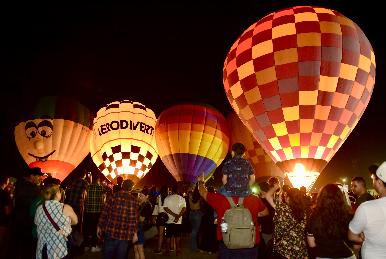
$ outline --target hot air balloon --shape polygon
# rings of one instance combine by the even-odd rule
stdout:
[[[256,181],[259,182],[259,179],[266,180],[272,176],[280,177],[284,177],[282,172],[276,165],[268,154],[264,150],[245,126],[235,112],[232,112],[226,117],[229,128],[231,136],[230,141],[231,146],[236,143],[241,143],[245,146],[246,150],[246,157],[251,163],[254,168],[255,172]]]
[[[44,97],[38,100],[35,105],[26,111],[28,114],[25,119],[16,126],[14,132],[16,144],[21,155],[30,168],[39,167],[45,173],[49,173],[54,177],[63,180],[72,170],[76,168],[89,152],[89,140],[91,133],[91,128],[92,117],[89,110],[84,106],[77,102],[69,98],[63,97]]]
[[[212,107],[195,104],[183,104],[176,105],[162,112],[158,119],[155,129],[156,133],[156,142],[160,157],[166,167],[177,181],[190,182],[196,182],[197,177],[203,173],[207,178],[224,159],[229,150],[229,131],[224,116]]]
[[[156,122],[156,116],[152,110],[140,103],[127,100],[113,102],[102,108],[98,111],[93,126],[93,132],[90,143],[90,150],[93,161],[101,172],[111,181],[115,182],[116,177],[120,175],[125,179],[131,179],[135,184],[141,178],[147,174],[154,164],[158,156],[155,142],[154,129]]]
[[[231,48],[224,63],[223,78],[226,94],[231,105],[246,126],[279,167],[291,177],[305,171],[310,182],[314,181],[355,127],[363,113],[370,99],[375,81],[375,56],[370,43],[359,27],[352,21],[336,11],[319,7],[297,6],[269,14],[249,27],[236,41]]]

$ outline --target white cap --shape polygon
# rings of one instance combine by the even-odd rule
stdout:
[[[384,162],[380,165],[376,171],[376,176],[384,182],[386,183],[386,161]]]

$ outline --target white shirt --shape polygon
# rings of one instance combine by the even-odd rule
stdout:
[[[355,234],[363,232],[365,236],[365,240],[362,247],[362,257],[366,259],[377,259],[386,258],[386,197],[374,200],[368,201],[363,203],[358,207],[352,220],[349,225],[349,229]]]
[[[178,214],[180,213],[182,209],[186,207],[186,203],[185,199],[181,196],[177,194],[174,194],[167,196],[164,201],[164,207],[168,207],[173,213]],[[169,214],[169,218],[166,224],[182,224],[182,217],[180,217],[177,223],[174,222],[175,217]]]

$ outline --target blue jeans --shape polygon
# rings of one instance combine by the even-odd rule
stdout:
[[[254,245],[256,246],[252,248],[238,249],[228,249],[222,241],[219,241],[219,245],[218,258],[221,259],[234,259],[238,258],[247,259],[254,259],[258,258],[258,245]]]
[[[191,210],[189,215],[189,219],[191,224],[191,248],[193,251],[197,250],[198,246],[197,244],[198,238],[198,234],[201,223],[202,216],[202,212],[198,210],[199,211],[193,211]]]
[[[103,252],[103,258],[108,259],[127,259],[128,257],[128,253],[130,243],[131,245],[131,240],[120,240],[111,238],[108,234],[106,234],[104,239]]]

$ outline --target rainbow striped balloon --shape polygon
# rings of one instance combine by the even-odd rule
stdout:
[[[189,104],[183,104],[174,106],[162,112],[158,119],[155,129],[155,133],[157,148],[162,161],[167,168],[177,181],[195,182],[198,176],[203,173],[207,176],[224,160],[229,148],[229,132],[226,121],[223,115],[215,109],[205,105]]]

